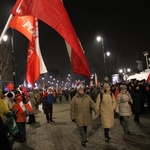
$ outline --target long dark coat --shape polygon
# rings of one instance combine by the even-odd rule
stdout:
[[[133,114],[134,113],[140,113],[141,111],[141,107],[142,95],[140,91],[138,90],[132,90],[131,92],[131,96],[133,100],[133,104],[131,106]]]

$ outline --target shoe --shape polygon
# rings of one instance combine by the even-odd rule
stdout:
[[[86,142],[81,142],[82,146],[86,146]]]
[[[112,137],[108,137],[109,141],[111,138]]]
[[[54,120],[50,120],[50,122],[56,122]]]
[[[89,142],[89,140],[87,138],[85,142]]]
[[[142,123],[139,122],[135,122],[137,126],[138,125]]]
[[[47,119],[47,123],[50,123],[49,119],[48,121]]]
[[[123,128],[124,125],[123,122],[120,122],[120,124]]]
[[[109,138],[105,138],[105,141],[108,142],[109,142]]]

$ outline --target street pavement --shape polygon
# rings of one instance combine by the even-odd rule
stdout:
[[[23,143],[15,142],[13,146],[13,150],[150,150],[150,114],[145,115],[141,117],[141,125],[136,125],[133,120],[133,116],[131,117],[130,122],[130,126],[131,136],[124,133],[123,129],[120,124],[118,118],[115,118],[115,126],[111,129],[110,134],[111,138],[110,142],[105,142],[104,136],[103,129],[101,125],[100,117],[98,117],[93,114],[93,119],[92,126],[88,127],[88,137],[89,141],[85,147],[81,146],[80,140],[79,131],[75,123],[70,121],[70,102],[63,102],[61,105],[59,102],[54,104],[53,111],[53,117],[54,123],[47,123],[46,118],[40,106],[40,113],[36,117],[37,123],[32,125],[26,124],[27,136],[27,140]]]

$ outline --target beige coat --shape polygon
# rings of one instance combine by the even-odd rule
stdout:
[[[84,93],[84,96],[82,97],[80,97],[78,93],[73,97],[73,98],[71,102],[70,112],[71,120],[74,120],[75,118],[78,127],[85,126],[87,126],[91,125],[92,117],[90,108],[92,108],[93,111],[97,114],[99,114],[98,109],[97,109],[95,104],[93,100],[92,101],[91,97]]]
[[[30,114],[35,114],[33,115],[37,114],[36,106],[37,104],[35,97],[34,99],[34,94],[31,92],[29,92],[28,95],[28,101],[30,101],[33,109],[33,112]]]
[[[100,93],[97,98],[96,103],[97,109],[98,107],[101,115],[101,120],[103,128],[110,128],[114,126],[114,111],[116,106],[116,102],[113,94],[112,93],[112,97],[110,93],[111,92],[106,92],[108,93],[103,93],[102,100],[101,102],[100,98],[101,100]]]
[[[131,104],[130,106],[129,102],[132,103],[133,103],[133,101],[129,93],[129,92],[124,93],[124,92],[121,91],[118,95],[117,98],[117,103],[116,112],[118,112],[120,116],[131,116],[132,115]]]

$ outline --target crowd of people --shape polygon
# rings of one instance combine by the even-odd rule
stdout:
[[[76,123],[79,128],[82,146],[86,146],[86,142],[88,142],[87,133],[87,127],[91,124],[92,118],[92,111],[94,111],[97,116],[100,116],[102,125],[104,129],[104,135],[106,143],[111,139],[109,130],[114,126],[114,117],[115,115],[119,116],[121,126],[127,135],[130,135],[129,120],[130,116],[134,113],[134,120],[137,125],[141,123],[140,120],[140,114],[146,114],[148,109],[150,108],[150,82],[141,81],[141,82],[135,80],[130,82],[121,83],[113,85],[106,83],[102,85],[97,85],[96,87],[86,88],[82,85],[80,85],[75,88],[65,90],[61,89],[57,90],[50,87],[44,90],[36,90],[30,91],[26,94],[21,91],[22,90],[17,89],[11,92],[7,92],[0,90],[0,139],[8,150],[12,148],[12,141],[15,140],[21,142],[26,141],[26,124],[35,124],[36,122],[35,116],[39,111],[38,109],[40,104],[42,104],[43,112],[44,112],[47,123],[55,122],[53,119],[53,103],[61,103],[64,96],[66,101],[70,103],[70,116],[72,121]],[[9,126],[13,125],[13,129]],[[2,145],[0,145],[0,149],[2,149]]]
[[[105,82],[102,86],[98,85],[97,87],[87,88],[86,89],[82,87],[83,86],[77,88],[77,94],[72,98],[70,112],[71,117],[72,121],[76,122],[80,132],[82,146],[86,146],[86,142],[88,142],[87,135],[87,126],[91,125],[91,120],[92,116],[91,109],[92,108],[96,114],[100,116],[101,120],[102,126],[104,129],[104,133],[105,141],[108,142],[111,138],[109,134],[110,129],[114,126],[114,119],[115,115],[119,116],[121,127],[122,125],[124,132],[128,135],[132,134],[130,132],[129,123],[130,125],[129,119],[132,114],[134,114],[134,120],[137,125],[141,124],[140,120],[140,116],[141,114],[145,114],[148,112],[146,111],[150,109],[150,82],[140,81],[141,82],[134,80],[130,82],[121,83],[113,85],[106,83]]]

